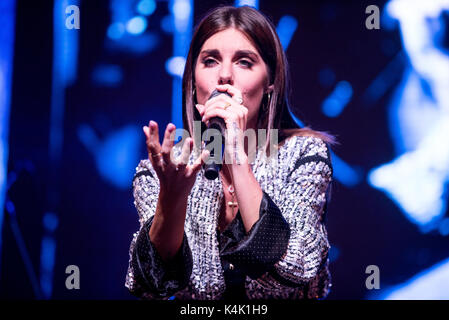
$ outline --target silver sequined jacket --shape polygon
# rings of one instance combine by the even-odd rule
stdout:
[[[139,215],[140,229],[134,235],[131,243],[129,265],[125,285],[134,295],[146,299],[166,299],[173,296],[177,299],[222,299],[226,288],[225,274],[230,267],[245,270],[244,290],[248,299],[293,299],[326,297],[331,287],[328,254],[330,247],[325,226],[328,189],[332,178],[332,168],[328,146],[320,139],[315,137],[292,136],[281,146],[276,159],[268,161],[259,150],[252,166],[252,170],[264,193],[259,219],[248,233],[242,235],[228,253],[224,254],[217,236],[217,224],[223,193],[220,179],[207,180],[200,169],[188,199],[183,244],[172,265],[163,263],[150,241],[148,231],[155,213],[159,189],[159,182],[149,160],[142,160],[137,167],[133,182],[134,204]]]

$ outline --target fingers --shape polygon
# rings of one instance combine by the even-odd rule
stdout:
[[[240,107],[247,108],[242,105],[240,105],[237,101],[230,97],[226,95],[219,95],[207,101],[205,105],[206,110],[212,105],[216,103],[217,102],[221,102],[222,105],[228,103],[237,107]]]
[[[170,158],[171,152],[172,147],[173,149],[174,141],[174,134],[176,127],[171,123],[169,123],[166,128],[164,135],[164,139],[162,143],[161,149],[162,157],[165,163],[168,164],[172,163]]]
[[[197,173],[206,161],[210,155],[210,151],[206,149],[204,149],[201,154],[198,158],[192,165],[192,166],[187,167],[187,176],[190,176]]]
[[[200,104],[196,104],[196,107],[201,116],[202,116],[203,113],[205,109],[205,106]]]
[[[244,103],[243,102],[243,96],[240,90],[228,84],[223,84],[225,85],[220,85],[216,86],[216,89],[219,91],[225,91],[229,93],[232,97],[232,99],[236,101],[240,104]]]
[[[180,171],[184,170],[187,165],[192,149],[193,145],[193,139],[191,138],[187,138],[182,147],[182,149],[180,157],[177,163],[178,171]]]
[[[218,117],[224,119],[225,122],[233,121],[237,121],[238,116],[234,114],[227,110],[225,110],[220,107],[217,107],[213,108],[207,109],[202,118],[203,119],[201,120],[207,124],[211,118]]]
[[[150,120],[149,125],[142,128],[146,138],[147,147],[149,154],[149,158],[153,165],[153,167],[158,173],[165,172],[166,167],[171,167],[175,168],[175,164],[171,161],[170,157],[174,142],[174,134],[176,127],[171,123],[167,125],[164,135],[162,146],[159,143],[159,137],[158,126],[156,122]],[[176,163],[177,171],[180,172],[184,172],[185,177],[189,177],[198,172],[198,171],[210,155],[209,151],[205,149],[194,163],[190,166],[187,165],[193,148],[193,139],[190,137],[185,140],[184,144],[182,147],[181,154]]]
[[[243,108],[239,106],[232,105],[224,109],[223,102],[219,101],[216,104],[212,105],[204,112],[202,117],[202,121],[206,123],[213,117],[218,117],[222,118],[227,122],[238,122],[240,128],[244,129],[247,121],[248,110],[244,106]]]
[[[159,138],[158,127],[157,123],[153,121],[151,121],[150,120],[148,128],[147,126],[142,127],[146,137],[146,141],[148,152],[153,154],[157,154],[160,150]]]
[[[159,143],[159,139],[158,126],[156,122],[150,120],[148,128],[147,126],[142,127],[146,137],[146,144],[149,158],[152,163],[155,170],[158,166],[159,158],[161,157],[157,155],[160,153],[161,147]]]

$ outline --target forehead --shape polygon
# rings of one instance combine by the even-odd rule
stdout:
[[[217,49],[221,52],[233,52],[239,50],[249,50],[253,51],[258,54],[258,52],[251,42],[242,32],[234,28],[230,28],[216,33],[206,40],[203,45],[202,50]]]

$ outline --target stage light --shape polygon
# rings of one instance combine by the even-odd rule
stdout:
[[[172,15],[167,15],[161,19],[161,28],[164,32],[168,33],[172,33],[174,30],[174,24]]]
[[[371,297],[371,299],[394,300],[440,300],[449,299],[449,259],[447,259],[419,273],[406,282],[388,289],[386,289],[378,294]]]
[[[146,30],[147,26],[147,22],[145,18],[141,16],[137,16],[132,18],[127,22],[126,27],[126,31],[129,33],[133,35],[137,35],[141,34]]]
[[[169,2],[169,10],[172,16],[173,28],[173,50],[172,57],[186,57],[192,36],[193,22],[193,0],[173,0]],[[180,76],[179,78],[180,71],[179,62],[178,64],[175,59],[175,69],[173,74],[177,74],[172,78],[172,107],[171,111],[172,119],[172,123],[178,128],[182,128],[183,124],[182,119],[182,84]]]
[[[138,13],[143,15],[146,16],[150,15],[155,11],[156,7],[156,2],[153,0],[141,0],[137,5],[137,7],[136,8]]]
[[[297,20],[294,17],[290,16],[283,16],[279,21],[277,28],[277,32],[283,48],[285,52],[286,51],[295,32],[297,28],[298,24]]]
[[[175,28],[177,32],[181,34],[187,32],[189,28],[189,22],[191,18],[192,12],[192,5],[189,0],[175,0],[171,8],[172,14],[173,12],[174,22]]]
[[[7,189],[7,178],[9,151],[9,129],[10,109],[12,86],[13,65],[15,30],[15,18],[16,1],[10,0],[2,0],[0,7],[0,12],[2,28],[0,35],[0,208],[3,209],[5,204]],[[2,237],[4,209],[0,213],[0,260],[2,251]]]
[[[43,224],[45,229],[51,231],[51,232],[55,231],[59,223],[58,217],[57,215],[53,213],[48,212],[44,215],[43,220]]]
[[[182,76],[184,71],[185,65],[186,62],[184,57],[173,57],[169,59],[168,59],[165,65],[167,72],[173,76],[183,77]]]
[[[348,164],[334,153],[331,151],[331,157],[334,171],[334,175],[337,180],[344,185],[348,187],[353,187],[360,183],[362,179],[362,175],[361,170],[352,166]]]
[[[117,130],[109,134],[105,139],[101,140],[90,126],[86,124],[79,125],[77,132],[79,139],[95,159],[99,174],[108,182],[119,189],[128,189],[131,182],[136,163],[139,161],[139,149],[140,145],[141,131],[137,126],[129,125],[123,128]]]
[[[345,81],[340,81],[336,86],[333,92],[323,101],[322,106],[322,110],[325,115],[329,117],[335,117],[339,116],[346,106],[351,99],[353,92],[352,87],[349,82]]]
[[[448,236],[449,234],[449,218],[446,218],[442,220],[439,227],[439,231],[442,236]]]
[[[107,32],[107,36],[111,39],[115,40],[119,39],[124,35],[125,31],[125,27],[123,23],[116,22],[116,23],[111,24],[108,28]]]
[[[105,65],[99,65],[95,67],[92,73],[92,80],[94,84],[110,87],[116,87],[122,82],[123,78],[123,72],[121,67],[117,65],[109,65],[103,64]]]
[[[258,9],[259,5],[259,1],[257,0],[238,0],[234,2],[236,7],[244,6],[248,6],[253,7],[257,9]]]
[[[368,182],[375,188],[381,190],[396,203],[410,221],[418,226],[423,233],[440,228],[447,208],[448,191],[447,186],[449,174],[449,148],[446,140],[449,135],[448,90],[449,59],[446,52],[428,39],[435,39],[440,29],[448,27],[439,18],[442,12],[449,9],[449,1],[410,1],[394,0],[387,3],[385,12],[390,17],[397,20],[402,39],[404,55],[399,54],[390,64],[397,60],[405,60],[401,68],[387,67],[390,71],[382,77],[378,77],[370,87],[370,97],[376,97],[374,93],[385,92],[388,87],[384,83],[398,73],[402,76],[389,104],[389,126],[396,153],[394,159],[373,169],[368,176]],[[429,20],[435,26],[430,28]]]

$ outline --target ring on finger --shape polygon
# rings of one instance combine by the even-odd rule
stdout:
[[[179,163],[175,166],[175,170],[177,171],[181,171],[180,170],[185,168],[186,164],[185,164],[181,162]]]
[[[243,104],[243,101],[242,97],[237,97],[236,100],[240,105]]]
[[[162,154],[160,151],[159,153],[153,154],[150,155],[153,157],[153,158],[161,156]]]
[[[224,110],[225,110],[231,106],[231,103],[227,102],[225,106],[224,105]]]

